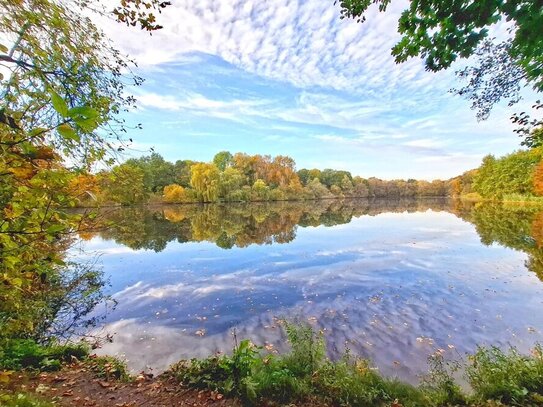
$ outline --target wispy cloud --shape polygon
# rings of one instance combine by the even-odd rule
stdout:
[[[467,102],[449,94],[448,89],[454,86],[454,72],[428,73],[417,58],[397,66],[390,55],[390,48],[398,40],[397,19],[405,3],[392,2],[387,13],[381,15],[372,7],[365,24],[340,19],[338,6],[318,0],[278,0],[270,3],[253,0],[178,0],[159,17],[164,29],[150,35],[107,23],[106,28],[118,42],[119,46],[137,59],[147,82],[137,95],[140,108],[135,119],[148,128],[138,141],[144,144],[158,143],[156,150],[172,160],[182,157],[207,160],[217,151],[226,149],[251,153],[290,154],[302,166],[332,167],[338,165],[355,173],[391,178],[406,177],[422,178],[451,177],[476,165],[486,153],[503,154],[518,146],[509,118],[512,110],[499,106],[489,122],[477,123]]]

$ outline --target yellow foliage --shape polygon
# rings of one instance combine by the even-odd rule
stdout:
[[[179,203],[186,202],[187,200],[185,189],[181,186],[177,184],[172,184],[164,187],[163,196],[165,202],[170,203]]]
[[[534,171],[533,179],[534,191],[536,195],[543,196],[543,161],[541,161],[536,167]]]

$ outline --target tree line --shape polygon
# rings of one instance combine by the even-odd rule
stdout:
[[[234,202],[302,200],[341,198],[419,197],[423,196],[436,197],[449,196],[450,182],[440,180],[428,181],[411,179],[407,180],[382,180],[374,177],[366,178],[352,175],[349,171],[329,169],[304,169],[296,170],[295,161],[287,156],[252,155],[223,151],[216,154],[211,162],[198,162],[190,160],[179,160],[174,163],[167,161],[158,153],[131,159],[108,170],[104,170],[95,174],[88,172],[74,174],[70,186],[80,206],[89,206],[107,204],[131,205],[152,202],[179,203],[200,202]]]
[[[515,199],[528,200],[535,197],[543,196],[543,147],[539,147],[528,150],[519,150],[501,157],[497,158],[492,155],[488,155],[484,158],[480,167],[469,171],[451,180],[451,195],[456,196],[471,196],[475,198],[480,198],[498,200],[506,200]]]

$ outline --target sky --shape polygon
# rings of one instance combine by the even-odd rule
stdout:
[[[167,160],[188,159],[210,161],[215,153],[224,150],[254,154],[287,155],[295,159],[298,168],[330,168],[347,170],[362,177],[435,179],[452,177],[479,165],[486,154],[503,155],[519,148],[519,141],[508,118],[521,107],[496,106],[487,122],[478,122],[469,102],[450,93],[448,89],[461,86],[454,74],[460,63],[449,70],[437,73],[426,72],[422,61],[416,58],[402,64],[395,64],[389,50],[398,40],[397,21],[406,1],[393,2],[385,14],[372,7],[364,24],[340,18],[339,7],[331,0],[174,0],[158,19],[164,28],[152,35],[111,22],[101,23],[118,48],[138,61],[137,73],[146,79],[142,86],[132,90],[138,101],[138,109],[128,116],[130,122],[143,124],[143,130],[135,130],[130,136],[134,141],[126,157],[145,155],[152,148]]]

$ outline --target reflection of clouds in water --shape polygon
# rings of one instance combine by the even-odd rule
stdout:
[[[478,344],[515,345],[524,350],[535,341],[543,339],[540,332],[530,333],[528,326],[543,326],[543,317],[537,312],[529,313],[520,320],[517,313],[524,296],[490,289],[477,278],[494,270],[492,265],[487,263],[471,264],[474,278],[467,280],[468,274],[452,275],[443,271],[399,265],[393,260],[383,259],[369,271],[364,261],[346,267],[342,261],[335,267],[312,267],[263,276],[237,273],[233,276],[212,276],[173,287],[164,285],[163,292],[171,295],[155,296],[157,288],[139,284],[124,292],[119,311],[128,319],[111,323],[106,329],[116,332],[114,343],[106,345],[102,352],[125,354],[134,370],[140,370],[147,366],[162,369],[181,358],[204,357],[217,351],[228,351],[232,348],[231,328],[236,327],[239,337],[248,337],[259,344],[272,343],[277,350],[285,350],[284,338],[273,317],[301,317],[305,320],[316,318],[315,328],[324,328],[332,357],[338,357],[347,346],[353,353],[373,360],[383,373],[412,381],[427,368],[426,361],[429,354],[440,348],[455,357],[474,350]],[[510,262],[494,275],[495,284],[503,284],[512,279]],[[200,338],[195,332],[205,330],[206,335]],[[531,275],[517,277],[528,282]],[[538,301],[531,304],[534,309],[542,303]],[[272,291],[277,299],[270,302]],[[217,289],[224,295],[217,298]]]
[[[353,353],[373,359],[383,373],[412,381],[425,370],[427,356],[439,347],[452,356],[475,350],[476,344],[516,345],[525,351],[535,340],[542,340],[543,316],[540,312],[543,299],[542,283],[524,268],[525,255],[502,247],[489,249],[481,245],[473,227],[450,214],[427,212],[422,214],[395,214],[361,218],[341,227],[299,228],[297,241],[281,246],[265,246],[226,251],[210,245],[192,246],[172,245],[162,253],[137,257],[140,262],[132,269],[123,261],[115,266],[131,269],[120,278],[112,272],[112,278],[118,278],[115,297],[119,302],[118,308],[108,317],[107,329],[116,332],[114,343],[106,345],[102,352],[126,354],[132,368],[139,371],[147,365],[162,369],[181,358],[206,356],[218,350],[227,351],[232,347],[231,328],[236,327],[239,337],[250,337],[258,344],[271,343],[279,350],[285,350],[284,338],[273,317],[316,318],[315,327],[325,329],[331,355],[337,357],[347,345]],[[119,259],[109,252],[104,255],[106,272],[109,258]],[[203,338],[195,333],[205,331]]]

